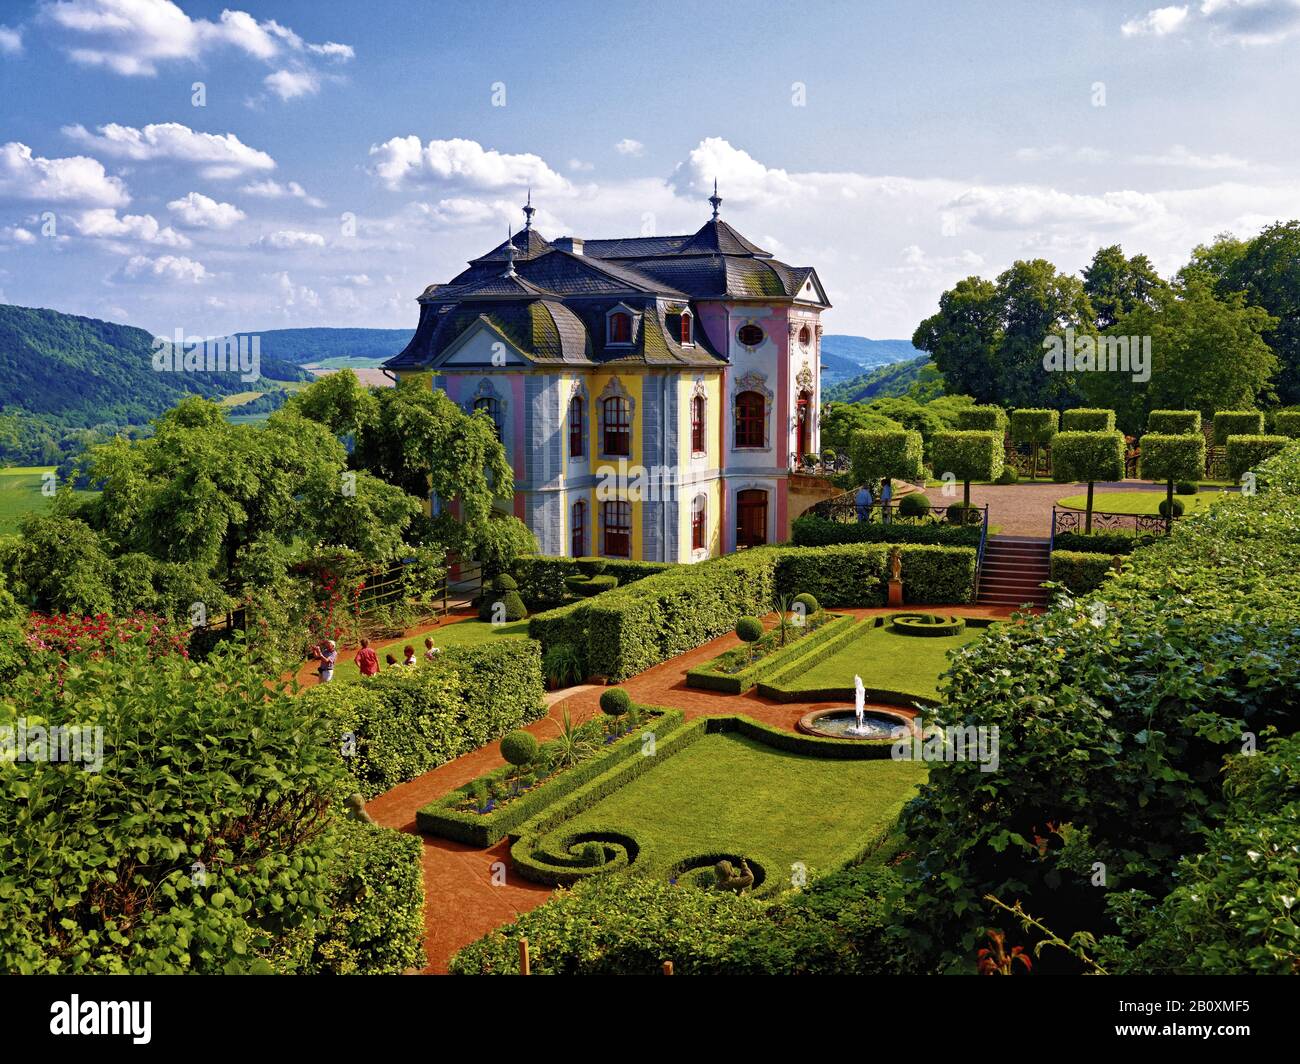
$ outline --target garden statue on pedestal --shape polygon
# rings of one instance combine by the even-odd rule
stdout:
[[[901,607],[903,603],[903,589],[901,577],[901,551],[896,548],[890,554],[891,575],[888,584],[888,606],[893,607]]]

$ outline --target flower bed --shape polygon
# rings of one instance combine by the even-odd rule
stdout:
[[[737,695],[751,688],[763,678],[783,669],[788,662],[803,655],[813,647],[822,645],[853,625],[854,617],[820,611],[807,619],[805,627],[788,629],[785,646],[778,645],[779,636],[776,629],[768,631],[754,646],[760,653],[759,660],[748,662],[748,647],[734,648],[687,672],[686,681],[688,686]]]
[[[596,720],[578,726],[577,731],[587,730],[594,744],[584,758],[566,767],[552,767],[560,742],[554,739],[541,746],[535,763],[547,766],[534,772],[532,782],[520,785],[529,774],[507,765],[468,783],[416,812],[417,828],[422,832],[485,848],[492,845],[521,824],[592,779],[636,754],[642,747],[647,731],[658,741],[678,728],[684,719],[681,711],[636,705],[629,714],[607,722]],[[501,797],[493,798],[494,788]],[[546,772],[538,779],[537,771]]]

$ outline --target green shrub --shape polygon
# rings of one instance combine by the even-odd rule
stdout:
[[[1244,474],[1265,460],[1283,450],[1291,442],[1286,436],[1246,435],[1232,435],[1227,438],[1226,451],[1230,476],[1235,480],[1240,480]]]
[[[1201,416],[1198,410],[1153,410],[1148,414],[1147,432],[1162,435],[1178,435],[1199,434],[1201,430]]]
[[[1167,498],[1160,501],[1158,508],[1158,512],[1161,517],[1168,517],[1172,514],[1175,518],[1182,516],[1185,510],[1185,504],[1180,500],[1176,498],[1172,500]]]
[[[893,478],[911,480],[920,477],[923,451],[923,440],[920,432],[903,430],[885,431],[856,430],[851,434],[850,443],[853,477],[859,484],[873,484]]]
[[[578,576],[572,576],[565,579],[565,587],[571,592],[582,597],[590,597],[613,589],[618,586],[620,579],[616,576],[611,574],[590,577]]]
[[[1115,430],[1115,411],[1108,409],[1075,408],[1063,412],[1060,417],[1060,428],[1062,432],[1085,432],[1089,433],[1100,432],[1108,433]],[[1057,443],[1053,442],[1054,451]]]
[[[625,586],[645,577],[673,568],[672,564],[616,559],[527,556],[518,559],[512,568],[519,585],[519,592],[525,603],[532,609],[548,608],[565,602],[570,597],[566,582],[570,578],[591,578],[607,574],[616,578],[619,585]],[[588,572],[592,565],[599,566],[600,572]]]
[[[1198,485],[1194,482],[1182,481],[1175,484],[1175,493],[1179,495],[1188,496],[1192,496],[1198,494]]]
[[[812,514],[803,514],[792,523],[792,541],[796,546],[811,547],[863,543],[918,544],[964,546],[977,546],[980,538],[979,529],[949,527],[937,521],[915,524],[891,521],[887,523],[879,520],[844,522],[831,520]],[[909,495],[900,499],[899,506],[901,513],[904,500],[913,496]]]
[[[1152,541],[1152,536],[1138,536],[1130,533],[1118,532],[1060,532],[1054,538],[1053,551],[1097,553],[1109,555],[1130,554],[1136,547],[1146,545]]]
[[[969,505],[970,484],[972,480],[994,480],[1003,470],[1005,450],[1002,435],[995,432],[973,431],[936,433],[932,440],[933,468],[938,476],[949,472],[964,483],[964,504]]]
[[[792,606],[797,607],[801,607],[805,616],[811,616],[819,611],[821,607],[816,597],[810,593],[804,592],[797,595],[792,602]]]
[[[538,754],[538,740],[529,732],[521,729],[517,729],[507,733],[500,741],[499,746],[501,757],[512,766],[521,767],[532,763]]]
[[[995,483],[1002,485],[1008,485],[1017,483],[1019,479],[1019,475],[1016,469],[1012,466],[1006,465],[996,479]]]
[[[1113,571],[1113,556],[1095,552],[1054,549],[1051,554],[1051,580],[1064,585],[1073,595],[1082,595],[1097,589]]]
[[[746,616],[738,619],[735,628],[736,635],[744,642],[751,643],[755,642],[762,637],[764,630],[760,621],[756,617]]]
[[[1216,446],[1226,446],[1231,435],[1257,436],[1264,433],[1264,415],[1261,411],[1246,410],[1244,411],[1219,411],[1215,413],[1213,421],[1213,437]]]
[[[513,591],[518,589],[518,585],[514,578],[508,574],[502,573],[494,577],[493,586],[496,591]]]
[[[1052,476],[1057,482],[1084,481],[1088,484],[1085,531],[1091,532],[1095,481],[1123,480],[1125,470],[1125,443],[1123,435],[1116,431],[1097,432],[1063,431],[1054,436],[1052,448]]]
[[[371,797],[497,739],[513,729],[544,716],[540,645],[532,640],[512,640],[481,646],[447,648],[435,660],[412,669],[389,669],[363,683],[338,682],[311,687],[298,697],[315,715],[331,719],[337,745],[348,735],[352,739],[344,761],[364,795]]]
[[[929,498],[924,493],[917,492],[904,495],[898,503],[898,511],[900,515],[909,516],[923,516],[929,513],[931,506]]]
[[[1042,444],[1050,441],[1057,431],[1059,423],[1059,414],[1056,410],[1023,408],[1012,411],[1009,417],[1009,429],[1013,440],[1018,443]]]
[[[631,699],[626,689],[616,687],[605,690],[601,695],[599,701],[602,712],[612,717],[618,717],[628,712],[632,706]]]
[[[1005,434],[1008,424],[1007,413],[1000,406],[986,405],[966,407],[958,411],[956,429],[963,431],[989,431]]]
[[[568,643],[558,643],[547,648],[542,660],[542,670],[547,681],[556,688],[562,688],[581,682],[583,676],[581,658],[576,648]]]
[[[483,592],[479,607],[479,619],[486,622],[494,622],[502,621],[511,622],[521,620],[528,616],[527,610],[521,597],[517,590],[496,586],[490,591]],[[502,580],[514,581],[505,576],[498,576],[494,582],[499,585]]]
[[[1300,438],[1300,409],[1278,410],[1273,417],[1273,433],[1293,439]]]
[[[1205,468],[1205,440],[1201,434],[1162,434],[1150,432],[1141,439],[1140,472],[1144,479],[1171,483],[1182,480],[1198,481]]]
[[[578,564],[581,571],[589,577],[599,576],[607,570],[609,563],[607,559],[600,557],[591,557],[578,560]]]

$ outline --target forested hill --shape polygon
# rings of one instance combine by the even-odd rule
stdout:
[[[262,331],[246,334],[260,336],[260,347],[263,358],[273,358],[299,365],[318,362],[334,357],[347,356],[362,358],[388,358],[400,352],[413,336],[413,329],[343,328],[316,328],[294,328]]]
[[[924,380],[923,371],[930,361],[928,354],[916,358],[886,365],[823,390],[823,398],[827,401],[854,402],[866,402],[879,397],[907,395],[915,384]]]
[[[85,433],[78,430],[99,429],[99,435],[125,427],[143,425],[189,394],[219,396],[257,390],[259,385],[241,380],[239,373],[157,372],[153,366],[153,336],[144,329],[43,309],[0,304],[0,463],[39,464],[58,461]],[[263,347],[260,366],[263,377],[287,380],[307,379],[309,375],[267,353]]]

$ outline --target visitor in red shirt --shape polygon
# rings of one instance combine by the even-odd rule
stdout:
[[[355,660],[362,677],[368,677],[377,675],[379,671],[379,662],[376,652],[370,648],[369,639],[363,638],[361,642],[361,647],[356,654]]]

